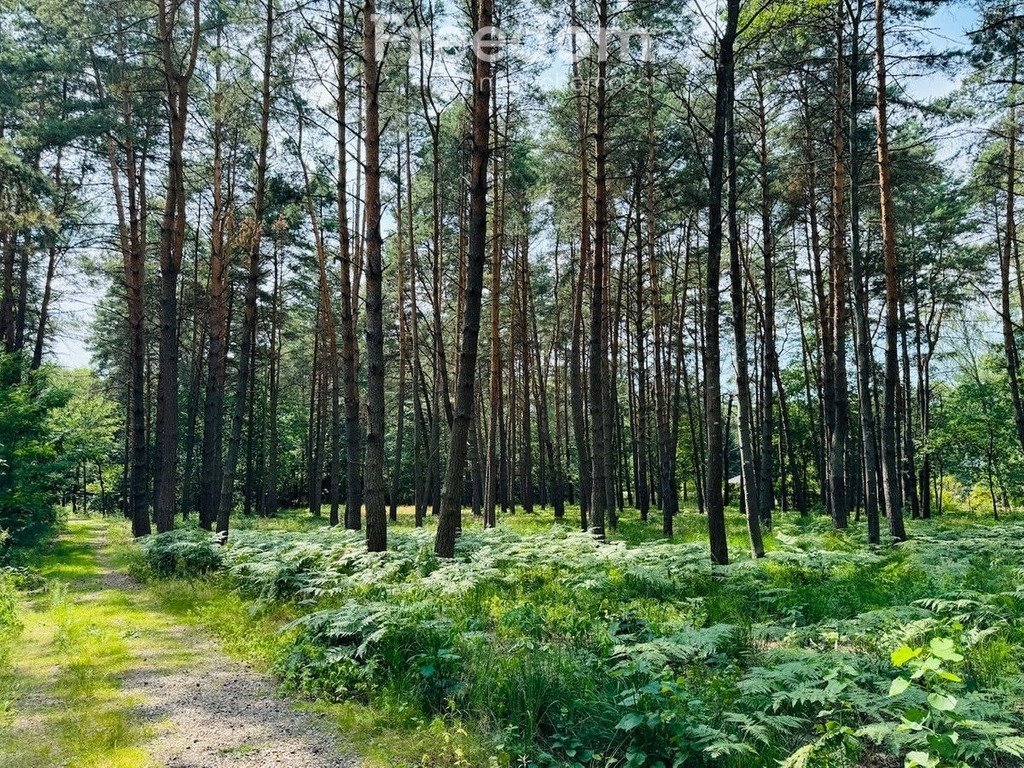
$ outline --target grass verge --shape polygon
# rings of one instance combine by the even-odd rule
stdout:
[[[75,768],[147,768],[152,765],[143,748],[150,732],[133,717],[134,699],[122,690],[120,680],[136,661],[132,638],[145,631],[149,619],[118,592],[103,588],[104,570],[91,543],[97,528],[78,521],[71,523],[63,536],[39,546],[38,572],[45,584],[17,601],[18,627],[6,633],[7,662],[0,680],[0,701],[5,702],[0,721],[0,764],[5,768],[52,768],[59,765]]]

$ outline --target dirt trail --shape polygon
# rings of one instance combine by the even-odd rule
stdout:
[[[119,687],[132,708],[131,719],[145,723],[148,738],[138,746],[145,752],[148,764],[173,768],[357,768],[361,763],[348,753],[338,737],[313,714],[297,710],[291,701],[277,693],[275,680],[236,661],[226,658],[216,642],[192,628],[178,625],[154,605],[129,575],[112,568],[105,538],[110,529],[102,524],[75,521],[73,525],[86,527],[80,540],[89,546],[83,554],[94,558],[98,567],[86,581],[71,580],[68,585],[76,600],[122,606],[128,610],[113,611],[110,620],[126,643],[130,659],[119,676]]]
[[[233,661],[226,661],[209,641],[197,638],[190,630],[168,629],[169,640],[186,646],[195,653],[195,662],[182,669],[167,668],[160,652],[142,658],[143,664],[124,679],[124,691],[139,698],[138,714],[155,726],[156,735],[144,748],[157,764],[173,768],[261,768],[266,765],[293,768],[349,768],[357,765],[356,760],[341,755],[337,741],[309,714],[295,710],[288,700],[276,695],[274,681]]]

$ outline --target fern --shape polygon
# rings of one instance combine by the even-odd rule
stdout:
[[[769,556],[712,570],[703,545],[660,542],[638,546],[599,543],[592,536],[559,527],[532,536],[505,529],[465,530],[452,561],[434,558],[430,530],[389,531],[390,550],[369,554],[359,533],[325,528],[310,532],[239,531],[222,547],[204,532],[184,531],[142,542],[147,562],[164,575],[196,575],[219,568],[241,592],[258,600],[287,602],[304,615],[290,626],[277,667],[288,685],[327,699],[396,697],[429,716],[455,716],[490,726],[538,765],[570,765],[581,754],[599,755],[608,765],[786,765],[792,768],[852,764],[852,742],[898,754],[928,748],[919,733],[902,727],[901,714],[928,705],[927,690],[907,690],[898,700],[888,697],[894,670],[889,651],[904,644],[925,647],[936,637],[950,637],[966,657],[963,689],[956,691],[960,759],[978,765],[1018,765],[1024,758],[1020,702],[1024,697],[1020,650],[1024,612],[1024,525],[934,532],[890,548],[862,549],[854,537],[832,532],[827,520],[814,519],[799,527],[781,522]]]

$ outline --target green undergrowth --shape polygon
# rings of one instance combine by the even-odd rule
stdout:
[[[311,515],[306,508],[280,510],[274,517],[252,516],[237,516],[231,523],[237,530],[302,531],[313,531],[328,527],[329,505],[323,505],[319,516]],[[506,512],[499,512],[500,526],[524,535],[548,533],[554,523],[570,528],[578,526],[580,518],[579,506],[567,504],[562,520],[553,520],[551,509],[537,506],[529,513],[518,507]],[[660,512],[652,509],[647,522],[641,521],[636,510],[628,510],[622,515],[616,528],[607,530],[610,539],[634,544],[663,541]],[[707,542],[707,520],[688,502],[684,502],[684,513],[675,517],[673,542]],[[749,544],[745,521],[733,508],[727,518],[727,538],[732,551],[741,553],[747,551]],[[415,507],[402,505],[397,508],[396,519],[389,522],[389,529],[393,531],[415,531]],[[470,531],[482,529],[482,517],[473,515],[467,510],[464,516],[463,527]],[[428,513],[425,523],[426,529],[432,530],[436,519]],[[813,517],[794,518],[798,524],[813,524]],[[772,538],[769,533],[766,537],[766,547],[772,548]]]
[[[525,515],[492,531],[466,526],[453,562],[440,561],[432,554],[432,532],[399,525],[391,531],[388,553],[366,554],[360,533],[314,526],[275,531],[267,520],[233,533],[227,546],[216,545],[207,533],[184,530],[142,542],[141,561],[153,576],[164,576],[165,604],[176,604],[222,635],[240,634],[240,651],[284,625],[257,655],[280,675],[287,687],[335,709],[343,723],[387,722],[386,734],[408,727],[429,756],[419,764],[458,765],[454,756],[434,757],[429,750],[447,737],[465,765],[552,766],[789,766],[902,765],[1021,765],[1022,631],[1024,612],[1024,525],[913,524],[911,542],[872,549],[862,546],[863,531],[834,532],[821,517],[778,522],[764,560],[739,559],[727,568],[710,567],[693,513],[680,515],[678,537],[663,542],[622,524],[619,539],[604,544],[566,527],[536,524]],[[894,653],[904,647],[943,669],[949,681],[925,670],[903,691],[892,690],[901,670]],[[927,655],[935,642],[950,659]]]

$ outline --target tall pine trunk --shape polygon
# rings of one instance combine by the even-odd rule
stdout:
[[[178,369],[179,365],[177,283],[184,251],[185,213],[184,145],[188,120],[189,86],[195,68],[201,32],[199,0],[192,1],[192,28],[187,49],[180,61],[174,43],[174,31],[180,20],[178,14],[184,0],[157,0],[157,24],[161,68],[164,79],[169,128],[168,167],[164,210],[160,228],[160,281],[159,360],[157,404],[157,447],[154,513],[157,530],[161,532],[173,529],[176,501],[179,431],[178,396]]]
[[[1020,444],[1024,449],[1024,399],[1021,394],[1020,379],[1020,357],[1011,315],[1010,270],[1017,238],[1017,231],[1015,219],[1017,136],[1017,107],[1011,95],[1011,105],[1008,116],[1007,139],[1005,224],[1000,262],[1001,323],[1007,366],[1009,387],[1014,410],[1016,433]],[[1012,69],[1011,84],[1016,82],[1017,63],[1015,58]],[[1015,94],[1015,89],[1011,89],[1011,94]]]
[[[877,445],[872,392],[874,361],[869,326],[869,314],[867,280],[860,244],[860,184],[861,156],[858,143],[860,99],[859,65],[860,61],[860,35],[859,28],[863,7],[863,0],[857,0],[851,23],[851,46],[849,79],[850,101],[848,135],[850,162],[850,247],[854,301],[855,343],[859,402],[858,411],[862,445],[864,470],[863,485],[869,544],[876,544],[880,542],[879,493],[877,479],[879,472],[879,454]]]
[[[706,439],[706,477],[704,489],[705,511],[708,521],[711,558],[714,563],[724,565],[729,561],[722,488],[722,477],[725,464],[722,409],[720,342],[720,289],[723,230],[722,202],[725,185],[726,137],[730,122],[735,60],[734,48],[737,32],[740,0],[727,0],[726,24],[718,48],[718,59],[716,63],[716,97],[709,179],[710,197],[708,220],[709,243],[705,298],[705,334],[704,357]]]
[[[367,430],[364,471],[364,480],[367,525],[366,539],[368,551],[385,551],[387,544],[387,517],[385,508],[384,455],[385,424],[382,269],[381,209],[380,194],[379,70],[377,56],[375,0],[366,0],[363,7],[363,46],[365,102],[364,144],[365,158],[365,231],[364,248],[366,292]]]
[[[891,164],[888,140],[887,107],[887,81],[884,20],[885,0],[876,0],[875,9],[877,101],[876,105],[877,149],[881,219],[882,248],[884,260],[886,309],[885,316],[885,366],[882,434],[883,474],[885,503],[891,535],[899,541],[907,537],[904,524],[897,453],[897,432],[896,415],[899,371],[898,356],[898,328],[900,288],[895,237],[896,233],[892,195]]]
[[[769,177],[768,123],[764,95],[763,78],[759,75],[755,82],[758,100],[758,148],[763,260],[763,303],[761,379],[759,437],[760,441],[757,504],[758,515],[765,525],[771,526],[774,504],[773,477],[774,396],[776,376],[779,366],[776,338],[775,275],[775,239],[772,218],[772,194]]]
[[[595,169],[594,234],[590,291],[588,401],[589,407],[592,469],[591,478],[590,528],[597,537],[604,539],[606,517],[611,507],[610,478],[612,448],[608,428],[607,368],[606,350],[608,317],[606,308],[607,258],[607,191],[606,124],[607,21],[608,17],[607,0],[598,0],[598,27],[596,104],[594,134]]]
[[[477,372],[478,340],[482,306],[483,278],[486,255],[487,217],[487,167],[490,150],[490,92],[491,86],[490,43],[478,38],[473,63],[473,85],[471,161],[469,183],[470,203],[464,310],[450,450],[441,496],[442,500],[435,544],[435,554],[449,559],[454,556],[456,532],[460,526],[462,493],[470,430],[472,426],[474,406],[474,385]],[[484,30],[490,34],[492,14],[491,0],[472,0],[471,7],[474,34],[478,36]]]
[[[748,357],[746,308],[743,293],[744,279],[740,251],[740,233],[738,217],[739,189],[733,100],[735,91],[734,76],[730,75],[726,96],[729,102],[727,110],[728,207],[727,214],[729,234],[730,272],[730,293],[733,325],[738,403],[738,423],[743,503],[752,555],[756,558],[764,557],[758,500],[757,458],[754,446],[754,417]]]
[[[215,66],[214,121],[213,132],[214,145],[209,278],[208,291],[209,313],[208,368],[204,404],[204,422],[198,510],[200,527],[210,530],[216,518],[223,467],[223,430],[227,359],[229,279],[230,269],[225,229],[227,214],[222,183],[223,171],[222,153],[223,133],[222,107],[223,95],[220,89],[221,64],[219,57]],[[218,42],[222,31],[218,28]]]
[[[347,142],[348,138],[346,44],[346,3],[339,2],[336,24],[336,74],[338,91],[336,98],[338,185],[337,198],[339,241],[342,344],[341,358],[342,370],[341,374],[344,398],[346,454],[346,479],[345,528],[357,531],[361,526],[361,512],[362,504],[360,403],[358,385],[358,345],[356,329],[357,321],[357,297],[353,295],[353,260],[348,215]]]
[[[262,505],[261,514],[268,517],[276,514],[278,506],[278,472],[280,464],[279,450],[278,409],[280,393],[281,339],[283,315],[281,306],[282,298],[282,288],[280,254],[278,246],[274,241],[273,254],[273,280],[271,300],[268,388],[268,408],[267,473]]]
[[[234,487],[241,446],[242,425],[246,414],[256,325],[257,299],[260,271],[260,254],[264,222],[271,99],[271,72],[273,48],[273,27],[274,21],[273,0],[266,0],[266,7],[260,111],[260,123],[258,143],[252,229],[249,235],[247,272],[243,302],[243,317],[241,326],[236,387],[217,516],[217,531],[226,539],[234,504]]]
[[[846,125],[844,121],[843,34],[845,0],[838,0],[836,26],[836,90],[834,110],[834,182],[832,198],[830,265],[831,288],[829,293],[831,300],[832,362],[834,411],[830,451],[830,490],[829,499],[834,527],[842,529],[847,527],[850,507],[846,475],[849,426],[849,411],[846,340],[848,279],[847,274],[846,223],[846,198],[848,169],[845,142]]]

